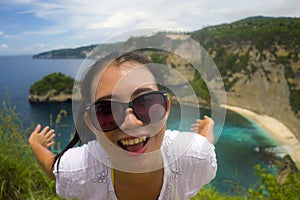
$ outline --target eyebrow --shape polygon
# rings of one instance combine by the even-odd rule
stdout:
[[[150,91],[154,91],[153,88],[140,88],[136,90],[135,90],[131,96],[131,97],[135,97],[143,93]]]
[[[111,94],[109,95],[107,95],[99,98],[94,102],[96,103],[103,100],[108,100],[112,99],[113,95]]]

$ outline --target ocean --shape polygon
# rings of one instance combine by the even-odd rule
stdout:
[[[54,72],[61,72],[67,75],[74,77],[83,59],[32,59],[32,55],[23,55],[21,56],[0,56],[0,93],[1,107],[3,102],[10,102],[13,107],[15,107],[17,113],[21,113],[26,120],[26,126],[31,127],[39,122],[43,126],[51,124],[55,129],[57,134],[56,141],[62,147],[68,142],[74,130],[73,123],[71,103],[34,104],[30,104],[28,100],[29,88],[33,83],[47,75]],[[241,194],[249,188],[259,184],[259,177],[255,176],[254,166],[259,163],[268,170],[271,165],[271,161],[268,156],[255,149],[262,149],[268,147],[273,147],[277,144],[270,139],[265,131],[256,124],[240,115],[227,110],[225,123],[220,137],[215,146],[218,163],[218,170],[216,178],[210,184],[215,187],[217,191],[233,195],[236,194]],[[175,129],[179,127],[180,110],[179,106],[173,105],[169,120],[166,128]],[[65,109],[68,115],[61,120],[60,124],[55,124],[55,119],[60,110]],[[189,130],[189,123],[194,121],[194,119],[186,119],[183,128]],[[201,116],[211,113],[209,109],[201,108],[200,111]],[[185,109],[196,109],[193,107],[185,106]],[[220,126],[216,123],[215,126]]]

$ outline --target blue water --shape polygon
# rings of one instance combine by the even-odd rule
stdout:
[[[62,147],[67,143],[73,130],[73,124],[71,104],[67,103],[43,104],[32,104],[28,103],[29,87],[36,81],[53,72],[61,72],[74,78],[78,68],[83,60],[79,59],[69,59],[65,60],[53,59],[33,59],[28,55],[25,56],[6,56],[0,57],[0,98],[1,102],[9,97],[10,103],[15,107],[17,112],[22,114],[27,120],[28,126],[34,124],[40,123],[43,125],[48,125],[52,123],[52,127],[56,129],[57,137]],[[218,191],[233,194],[240,193],[257,183],[259,179],[255,175],[253,168],[257,163],[267,168],[269,163],[268,158],[258,153],[254,152],[254,147],[262,147],[275,146],[276,144],[267,136],[266,132],[255,124],[243,117],[233,112],[227,111],[226,118],[222,133],[216,145],[216,149],[218,164],[218,170],[216,179],[211,183]],[[168,129],[177,129],[179,126],[178,118],[180,118],[180,110],[178,106],[173,105],[168,124]],[[61,109],[67,110],[68,117],[62,119],[61,123],[55,126],[54,120]],[[187,119],[182,128],[187,130],[190,124],[195,119]],[[200,109],[201,116],[205,114],[210,115],[210,109]],[[191,111],[196,108],[186,106],[185,109],[191,109]]]

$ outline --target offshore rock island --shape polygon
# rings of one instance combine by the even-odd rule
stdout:
[[[72,94],[74,82],[74,79],[59,72],[55,73],[53,73],[46,76],[40,80],[36,82],[30,87],[29,96],[29,102],[34,103],[41,103],[62,102],[67,102],[72,100]]]

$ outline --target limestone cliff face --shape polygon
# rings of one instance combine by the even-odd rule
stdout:
[[[260,114],[265,114],[273,117],[281,121],[291,129],[295,133],[297,138],[300,139],[300,116],[299,111],[292,110],[291,105],[291,90],[300,90],[300,78],[299,74],[300,68],[300,54],[298,54],[298,61],[295,62],[290,59],[284,63],[279,63],[277,57],[290,55],[292,52],[283,46],[278,45],[274,48],[277,50],[273,52],[266,51],[260,52],[249,44],[237,45],[225,46],[228,54],[234,54],[241,58],[243,55],[247,54],[249,58],[246,65],[242,71],[233,73],[229,68],[223,76],[224,81],[230,86],[227,90],[227,104],[244,108],[254,111]],[[287,73],[288,70],[292,70],[293,76],[289,77]]]
[[[32,103],[41,103],[58,102],[67,102],[72,100],[72,94],[67,94],[63,92],[56,94],[56,90],[50,90],[45,94],[41,95],[31,94],[29,96],[29,101]]]
[[[225,86],[227,94],[227,104],[249,109],[260,114],[265,114],[275,118],[281,121],[292,130],[298,139],[300,139],[300,39],[300,18],[281,18],[251,17],[253,18],[244,19],[230,24],[226,24],[209,27],[196,31],[191,34],[194,39],[200,42],[209,53],[217,65],[222,76]]]

